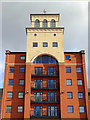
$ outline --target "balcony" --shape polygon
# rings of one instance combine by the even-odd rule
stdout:
[[[59,89],[59,83],[57,86],[56,83],[50,84],[48,82],[44,81],[41,83],[42,82],[37,83],[31,82],[31,89],[34,90],[38,90],[36,89],[41,90],[49,90],[47,89],[51,90],[55,90]]]
[[[53,111],[49,111],[49,112],[48,114],[48,110],[31,110],[30,113],[30,118],[60,118],[60,115],[57,115],[57,112]],[[59,111],[58,110],[58,112],[59,112]]]
[[[51,97],[47,98],[49,97],[44,95],[43,96],[39,95],[40,96],[31,96],[31,103],[50,103],[48,104],[53,103],[55,104],[56,102],[58,104],[60,101],[59,96],[57,97],[53,97],[55,96]]]
[[[34,77],[58,77],[58,72],[57,71],[53,71],[44,70],[40,71],[32,71],[31,76]]]

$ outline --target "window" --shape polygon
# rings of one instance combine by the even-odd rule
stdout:
[[[70,79],[65,80],[67,81],[67,85],[72,85],[72,80]]]
[[[42,88],[42,81],[43,80],[38,79],[34,80],[34,88]]]
[[[25,56],[20,56],[20,60],[25,60]]]
[[[37,19],[36,18],[34,26],[36,27],[40,27],[40,21]]]
[[[57,116],[57,106],[48,106],[48,116]]]
[[[85,112],[84,107],[85,106],[79,106],[79,113],[84,113]]]
[[[23,112],[23,106],[18,106],[18,112]]]
[[[53,35],[56,36],[56,34]]]
[[[77,73],[81,73],[81,67],[76,67],[76,69]]]
[[[47,20],[45,18],[43,21],[43,27],[48,27],[47,22]]]
[[[52,44],[53,47],[58,47],[58,43],[57,42],[53,42],[53,46]]]
[[[34,92],[34,101],[37,102],[41,102],[42,100],[42,92]]]
[[[65,58],[66,60],[70,60],[70,55],[66,55]]]
[[[54,79],[49,79],[48,82],[48,88],[56,88],[56,80]]]
[[[55,27],[56,26],[55,21],[53,18],[50,23],[51,28],[52,27]]]
[[[72,96],[72,92],[67,92],[67,98],[74,98]]]
[[[14,73],[14,67],[10,67],[9,70],[10,73]]]
[[[38,43],[34,42],[36,43],[33,43],[33,47],[38,47]]]
[[[68,106],[68,113],[73,113],[73,106]]]
[[[20,67],[20,73],[24,73],[25,72],[25,68],[24,67]]]
[[[78,79],[77,81],[77,85],[83,85],[82,82],[83,81]]]
[[[8,84],[9,85],[13,85],[13,81],[15,81],[13,79],[9,79]]]
[[[48,92],[48,102],[56,102],[57,101],[57,97],[56,92]]]
[[[37,34],[34,34],[34,36],[37,36]]]
[[[9,113],[13,112],[12,111],[12,106],[7,106],[6,108],[6,112]]]
[[[83,98],[83,92],[78,92],[78,98]]]
[[[48,75],[56,75],[56,67],[48,67]]]
[[[66,67],[66,73],[71,73],[71,67]]]
[[[43,42],[43,47],[48,47],[48,43],[47,42]]]
[[[58,64],[58,61],[54,58],[50,56],[46,55],[43,55],[38,57],[34,60],[33,64]]]
[[[34,116],[37,117],[42,116],[42,106],[34,106]]]
[[[35,67],[35,75],[42,75],[43,73],[43,68],[41,67]]]
[[[18,92],[18,98],[23,98],[24,93],[22,92]]]
[[[13,96],[13,92],[8,92],[7,94],[7,98],[12,98]]]
[[[24,79],[20,79],[19,81],[19,85],[24,85]]]

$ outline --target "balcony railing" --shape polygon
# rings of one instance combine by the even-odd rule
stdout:
[[[33,71],[32,72],[31,74],[33,78],[35,76],[36,77],[40,76],[39,77],[45,76],[43,77],[58,77],[58,72],[57,71],[53,71],[44,70],[40,71],[35,71],[37,72]]]
[[[40,83],[42,82],[38,83],[31,82],[31,89],[49,89],[54,90],[55,89],[59,89],[59,83],[58,85],[55,83],[51,84],[43,81],[44,82]]]
[[[30,113],[30,117],[33,118],[60,118],[60,115],[57,115],[57,112],[53,111],[49,111],[49,114],[47,110],[31,110]]]
[[[39,95],[40,96],[31,96],[31,103],[59,103],[60,100],[58,95],[58,97],[53,96],[53,97],[44,96],[43,94],[43,96]]]

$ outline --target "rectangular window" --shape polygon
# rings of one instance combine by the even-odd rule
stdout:
[[[34,106],[34,116],[37,117],[41,117],[42,115],[42,106]]]
[[[33,45],[33,47],[38,47],[38,43],[36,42],[34,42]]]
[[[41,67],[35,67],[35,75],[42,75],[43,73],[43,68]]]
[[[72,98],[72,92],[67,92],[67,98]]]
[[[83,81],[78,79],[77,81],[77,85],[83,85],[82,82]]]
[[[71,73],[71,67],[66,67],[66,73]]]
[[[56,88],[56,80],[54,79],[49,79],[48,82],[48,88]]]
[[[41,102],[42,100],[42,92],[34,92],[34,101],[37,102]]]
[[[19,85],[24,85],[24,79],[20,79],[19,81]]]
[[[48,67],[48,75],[56,75],[56,67]]]
[[[48,106],[48,116],[53,116],[51,117],[56,116],[57,116],[57,106]]]
[[[9,79],[8,81],[8,85],[13,85],[14,79]]]
[[[20,56],[20,60],[25,60],[25,56]]]
[[[65,55],[65,59],[67,60],[70,60],[70,55]]]
[[[81,67],[76,67],[76,69],[77,73],[81,73]]]
[[[73,113],[73,106],[68,106],[68,113]]]
[[[53,42],[53,46],[52,44],[53,47],[58,47],[58,43],[57,42]]]
[[[18,110],[16,111],[20,112],[23,112],[23,106],[18,106]]]
[[[18,98],[23,98],[24,93],[22,92],[18,92]]]
[[[56,92],[48,92],[48,102],[56,102],[57,100],[57,96]]]
[[[42,88],[42,80],[40,79],[35,79],[34,82],[34,88]]]
[[[84,107],[85,106],[79,106],[79,113],[84,113],[85,112]]]
[[[14,67],[9,67],[9,71],[10,73],[14,73]]]
[[[25,72],[25,68],[24,67],[20,67],[20,73],[24,73]]]
[[[67,81],[67,85],[72,85],[72,80],[70,79],[65,80]]]
[[[78,96],[79,100],[81,98],[83,98],[83,92],[78,92]]]
[[[47,42],[43,42],[43,47],[48,47],[48,43]]]
[[[13,96],[13,92],[8,92],[7,94],[7,98],[12,98]]]
[[[9,113],[13,112],[12,111],[12,106],[7,106],[6,108],[6,112]]]

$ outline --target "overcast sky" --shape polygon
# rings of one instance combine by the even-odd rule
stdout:
[[[46,9],[47,13],[60,13],[60,21],[59,26],[63,26],[65,27],[64,36],[64,51],[79,51],[83,49],[85,50],[86,67],[87,75],[87,80],[88,78],[88,2],[23,2],[19,3],[15,2],[16,3],[7,2],[6,3],[2,3],[2,39],[1,38],[0,40],[2,40],[2,59],[0,57],[0,87],[3,87],[4,70],[5,58],[5,50],[8,49],[11,51],[26,51],[26,36],[25,29],[26,27],[30,27],[30,14],[37,13],[39,13],[45,9]],[[1,45],[1,42],[0,43]]]

